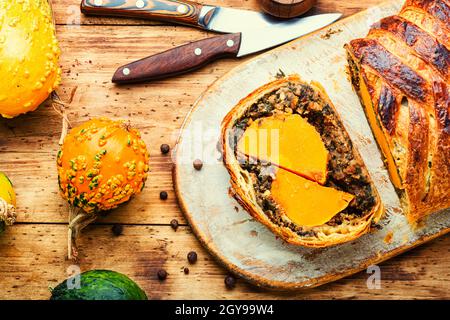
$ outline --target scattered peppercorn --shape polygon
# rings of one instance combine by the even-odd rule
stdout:
[[[114,224],[112,227],[112,231],[115,236],[120,236],[123,232],[123,225],[119,224]]]
[[[157,273],[158,279],[162,281],[166,279],[168,275],[168,274],[164,269],[160,269]]]
[[[187,258],[189,262],[189,263],[193,264],[196,263],[197,259],[197,253],[194,251],[192,251],[188,253]]]
[[[162,154],[166,154],[169,153],[170,149],[170,146],[167,144],[162,144],[160,147],[161,152]]]
[[[160,199],[163,200],[167,200],[168,196],[168,193],[165,191],[161,191],[160,194]]]
[[[186,275],[189,274],[189,270],[190,272],[189,268],[185,267],[184,270],[184,272]]]
[[[203,166],[203,162],[199,159],[195,159],[197,160],[194,160],[193,165],[196,170],[201,170]]]
[[[174,220],[171,220],[170,224],[173,230],[177,231],[179,224],[177,220],[176,219],[172,219]]]
[[[225,285],[227,288],[228,289],[232,289],[234,288],[236,284],[236,280],[233,276],[229,275],[225,277],[224,281]]]

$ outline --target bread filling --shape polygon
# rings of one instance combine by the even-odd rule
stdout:
[[[314,227],[326,225],[335,226],[369,214],[376,204],[375,192],[372,187],[368,173],[361,160],[356,155],[351,141],[340,120],[332,108],[312,86],[306,84],[288,83],[286,85],[263,96],[244,112],[235,122],[229,142],[242,169],[248,172],[255,192],[257,203],[272,222],[279,226],[289,228],[301,236],[315,236],[317,231]],[[320,135],[320,142],[307,154],[316,153],[322,144],[327,152],[327,160],[326,179],[322,186],[304,175],[294,174],[294,170],[283,170],[266,159],[254,159],[239,151],[239,142],[249,127],[268,124],[276,118],[297,119],[291,115],[297,115],[304,120],[293,120],[298,123],[305,120]],[[291,147],[303,132],[297,130],[297,134],[286,134],[288,140],[281,142],[281,149]],[[316,139],[307,128],[311,139]],[[288,151],[291,156],[297,153],[293,151]]]

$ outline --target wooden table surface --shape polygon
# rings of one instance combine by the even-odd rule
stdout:
[[[101,269],[112,269],[126,274],[140,284],[152,299],[339,299],[450,298],[450,236],[445,236],[381,264],[381,289],[368,289],[366,284],[369,274],[362,272],[353,276],[318,288],[295,292],[272,292],[254,287],[239,279],[235,290],[227,290],[224,285],[226,270],[219,266],[201,246],[191,231],[177,205],[172,184],[170,156],[161,155],[159,148],[162,143],[167,143],[173,147],[184,118],[197,98],[211,83],[244,60],[227,60],[219,61],[200,70],[180,77],[139,85],[116,87],[109,81],[115,68],[130,61],[171,48],[184,43],[214,35],[207,32],[186,27],[129,19],[86,17],[79,13],[79,0],[54,0],[53,5],[62,54],[60,62],[63,70],[62,84],[57,91],[63,101],[69,104],[67,112],[71,125],[77,125],[93,117],[104,116],[129,120],[142,132],[151,154],[151,172],[144,192],[128,204],[99,219],[85,230],[80,241],[80,270]],[[15,185],[18,198],[18,223],[0,236],[0,299],[49,299],[49,289],[67,277],[67,268],[72,265],[66,258],[67,215],[68,207],[58,193],[55,161],[62,124],[60,115],[51,107],[45,106],[35,112],[12,120],[0,119],[0,169],[8,174]],[[315,12],[340,11],[347,16],[381,2],[380,0],[319,0]],[[209,0],[211,4],[258,10],[257,0]],[[110,227],[116,223],[124,224],[123,236],[114,237]],[[186,256],[191,249],[198,253],[199,259],[195,265],[189,265]],[[161,267],[169,273],[167,280],[161,283],[155,275]],[[175,218],[181,223],[176,233],[170,226],[170,221]],[[159,191],[168,191],[169,197],[166,201],[159,200]],[[190,273],[185,275],[182,267],[189,267]]]

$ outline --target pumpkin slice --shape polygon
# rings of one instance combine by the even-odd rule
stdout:
[[[389,144],[379,123],[371,97],[364,78],[363,77],[361,72],[358,72],[359,88],[359,93],[366,116],[371,127],[374,135],[379,146],[385,159],[388,170],[392,181],[394,185],[397,189],[404,189],[402,179],[398,170],[398,167],[390,150],[391,150]]]
[[[324,224],[331,220],[334,216],[345,209],[354,198],[351,194],[332,188],[322,186],[314,181],[309,180],[285,170],[279,169],[276,174],[276,179],[272,182],[271,193],[272,197],[281,207],[288,218],[297,225],[309,227],[319,226]]]
[[[322,184],[326,183],[328,154],[320,135],[314,127],[298,114],[279,114],[268,117],[261,118],[254,121],[245,131],[238,143],[238,152],[253,158],[272,163],[284,169]]]

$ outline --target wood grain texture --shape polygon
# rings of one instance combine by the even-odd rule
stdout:
[[[143,288],[151,299],[323,299],[379,299],[418,298],[429,299],[434,297],[449,298],[450,273],[448,267],[450,263],[450,236],[446,236],[381,265],[381,289],[368,290],[366,282],[369,275],[364,272],[319,288],[287,293],[261,290],[238,279],[235,290],[227,290],[224,285],[224,277],[228,274],[219,267],[195,239],[188,227],[180,227],[176,233],[168,226],[124,226],[123,236],[113,237],[110,225],[98,226],[88,226],[80,243],[81,270],[100,269],[110,269],[127,274]],[[66,270],[71,264],[64,257],[65,249],[66,225],[47,225],[21,224],[9,229],[0,239],[1,282],[0,299],[48,299],[50,295],[49,287],[54,287],[68,276]],[[198,262],[191,266],[187,260],[187,253],[192,250],[198,252]],[[165,269],[169,275],[166,281],[160,282],[155,275],[159,269]],[[189,275],[184,275],[183,267],[188,267],[190,271]]]
[[[62,100],[70,104],[67,109],[68,116],[73,127],[97,115],[129,120],[140,129],[151,153],[152,172],[144,192],[127,205],[116,210],[86,229],[81,240],[82,270],[97,268],[111,268],[129,275],[142,285],[151,298],[268,299],[311,299],[450,298],[449,248],[450,236],[445,236],[382,264],[382,290],[367,290],[366,282],[369,275],[364,272],[319,288],[296,293],[273,293],[253,287],[240,280],[235,290],[227,291],[222,283],[226,273],[201,246],[187,226],[181,226],[176,234],[168,225],[171,219],[176,218],[184,225],[185,221],[176,203],[171,178],[172,158],[160,154],[159,148],[162,143],[167,143],[173,147],[184,118],[199,95],[215,80],[237,65],[248,60],[224,60],[187,75],[140,85],[117,87],[109,82],[114,71],[120,65],[188,42],[214,35],[201,30],[138,19],[85,16],[79,10],[80,0],[53,0],[58,36],[62,49],[63,82],[58,92]],[[47,286],[54,286],[66,277],[66,205],[57,193],[55,160],[61,128],[61,118],[49,105],[33,113],[11,120],[0,119],[0,169],[8,173],[15,184],[19,199],[19,223],[0,237],[0,299],[46,299],[50,296]],[[383,0],[356,1],[352,0],[320,0],[310,13],[341,12],[348,16]],[[260,7],[257,0],[203,0],[198,2],[256,10]],[[188,265],[185,256],[189,250],[198,250],[200,260],[191,269],[191,274],[186,277],[180,268]],[[109,223],[126,223],[124,235],[117,238],[112,237]],[[160,283],[154,274],[163,265],[170,273],[166,282]],[[161,201],[158,194],[162,189],[169,192],[169,200]]]

